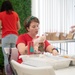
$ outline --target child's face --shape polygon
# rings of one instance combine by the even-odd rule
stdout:
[[[31,22],[30,27],[26,29],[28,29],[28,33],[29,31],[30,33],[35,35],[38,34],[39,27],[39,23],[35,22]]]

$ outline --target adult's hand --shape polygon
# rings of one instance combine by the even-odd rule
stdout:
[[[55,56],[58,55],[59,52],[57,50],[53,50],[52,54]]]

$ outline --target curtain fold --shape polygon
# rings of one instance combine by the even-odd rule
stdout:
[[[71,26],[74,25],[75,25],[75,0],[32,0],[32,15],[38,17],[40,21],[40,26],[39,35],[41,35],[46,32],[60,32],[69,33],[70,29]],[[69,51],[68,49],[68,51],[71,55],[71,53],[74,54],[75,54],[75,48],[74,47],[75,43],[69,43],[68,46]],[[63,43],[62,48],[64,48],[65,50],[66,45],[64,44]],[[57,45],[58,47],[58,44],[54,44]]]

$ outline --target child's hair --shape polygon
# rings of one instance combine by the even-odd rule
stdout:
[[[29,16],[24,22],[24,26],[27,32],[28,32],[27,29],[28,28],[30,27],[30,23],[33,22],[35,22],[40,23],[38,18],[33,16]]]

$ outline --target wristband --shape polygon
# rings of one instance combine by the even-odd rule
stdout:
[[[58,49],[59,48],[53,48],[52,51],[55,50],[58,52],[59,52]]]

